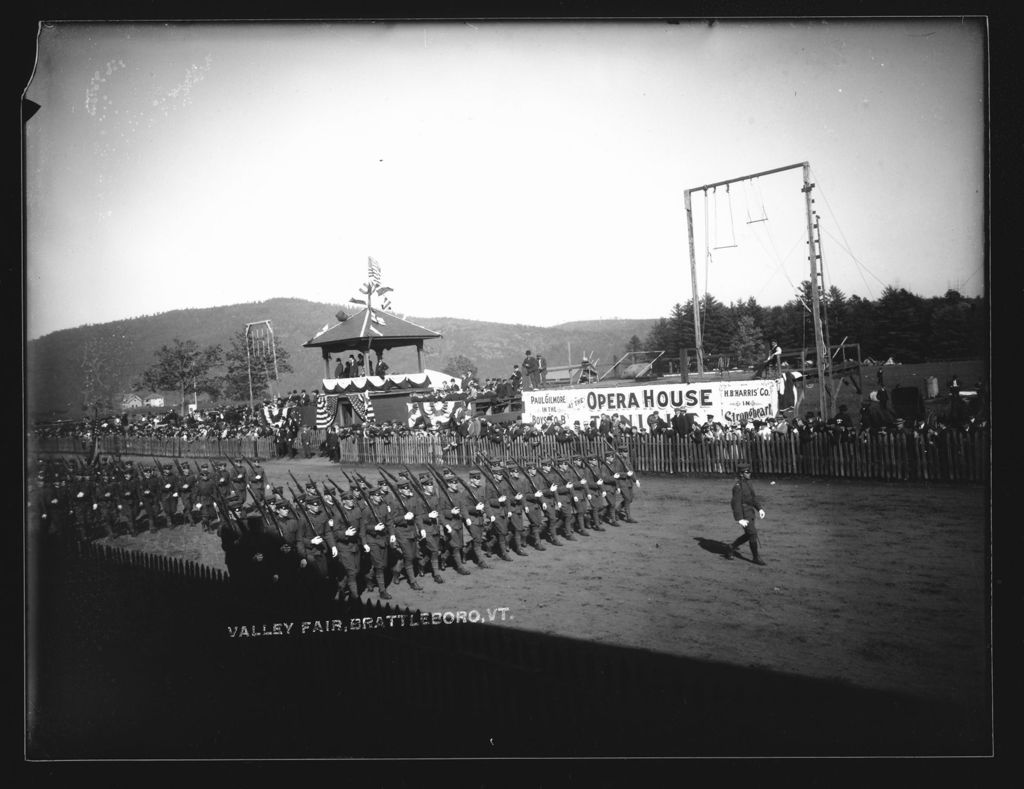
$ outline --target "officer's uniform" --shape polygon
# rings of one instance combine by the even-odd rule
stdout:
[[[546,550],[541,540],[540,534],[543,524],[543,513],[541,502],[536,496],[537,492],[529,478],[522,476],[516,468],[509,469],[511,483],[517,492],[516,500],[519,513],[519,531],[516,535],[518,544],[529,543],[538,551]]]
[[[339,510],[335,515],[330,541],[338,552],[337,559],[343,572],[345,584],[352,600],[359,599],[358,578],[363,539],[361,529],[363,518],[356,507],[350,493],[344,493],[338,505]],[[338,578],[339,593],[342,585],[342,579]]]
[[[747,463],[740,463],[737,468],[739,476],[732,489],[731,506],[734,518],[737,522],[745,521],[747,525],[740,524],[745,534],[735,540],[729,547],[726,557],[730,559],[737,555],[737,548],[745,542],[749,541],[754,563],[758,565],[764,564],[759,555],[758,537],[755,522],[756,517],[764,517],[764,509],[757,497],[749,480],[751,466]]]

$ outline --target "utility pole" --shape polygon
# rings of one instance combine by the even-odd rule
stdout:
[[[819,413],[822,419],[826,420],[831,417],[831,404],[827,388],[831,379],[831,359],[829,351],[825,344],[821,316],[821,301],[818,268],[819,255],[815,244],[813,211],[811,193],[814,185],[810,180],[810,172],[809,163],[802,164],[804,185],[801,190],[805,196],[808,237],[807,245],[809,254],[812,307],[815,334],[818,376],[819,398]]]

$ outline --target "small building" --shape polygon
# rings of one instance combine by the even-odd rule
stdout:
[[[121,402],[121,406],[123,410],[137,409],[143,407],[143,399],[137,394],[132,393],[124,396]]]
[[[165,407],[165,398],[160,395],[150,395],[145,398],[143,402],[146,407],[155,408],[161,408]]]

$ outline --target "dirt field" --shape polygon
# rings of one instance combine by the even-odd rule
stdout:
[[[740,533],[729,508],[732,479],[643,477],[633,513],[639,522],[536,552],[460,576],[449,570],[442,586],[425,577],[421,593],[403,584],[391,588],[395,603],[428,612],[507,607],[506,626],[813,677],[838,679],[866,688],[903,691],[962,704],[975,704],[987,694],[988,634],[987,491],[984,487],[778,479],[753,478],[768,515],[758,525],[766,567],[751,564],[747,545],[742,548],[744,559],[728,561],[720,551]],[[218,539],[196,528],[178,527],[153,534],[111,539],[110,544],[171,555],[225,568]],[[267,475],[274,484],[286,484],[290,468],[299,479],[331,477],[343,483],[338,466],[323,459],[267,462]],[[374,469],[356,468],[375,478]]]

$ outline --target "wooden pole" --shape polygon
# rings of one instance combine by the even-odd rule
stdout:
[[[821,316],[818,276],[818,257],[815,243],[811,192],[814,186],[810,181],[810,170],[809,163],[802,164],[804,184],[802,190],[805,196],[807,229],[808,233],[808,256],[810,263],[810,282],[817,357],[819,393],[819,412],[825,421],[832,416],[830,403],[826,389],[827,383],[830,379],[831,361],[828,349],[825,347]]]

